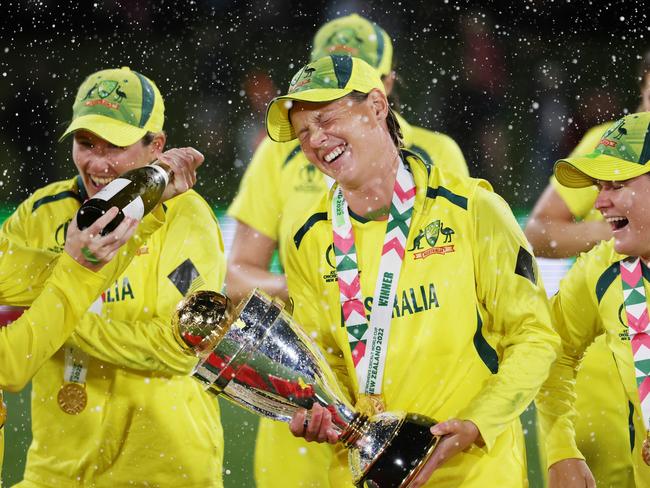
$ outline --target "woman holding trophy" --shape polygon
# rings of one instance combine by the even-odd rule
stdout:
[[[378,75],[361,59],[332,55],[308,64],[294,76],[287,95],[274,98],[267,111],[267,132],[274,141],[297,139],[311,163],[337,182],[329,193],[285,239],[286,272],[296,320],[321,347],[338,380],[358,409],[371,415],[382,410],[416,412],[439,421],[430,431],[441,440],[410,486],[483,486],[520,487],[526,484],[524,440],[518,417],[532,400],[547,375],[558,350],[558,338],[551,326],[547,301],[531,251],[508,206],[485,181],[444,173],[401,148],[401,134]],[[293,433],[308,440],[336,442],[339,434],[332,427],[332,411],[315,405],[308,423],[305,410],[298,410],[289,425]],[[330,471],[331,486],[351,485],[348,468],[338,457]]]

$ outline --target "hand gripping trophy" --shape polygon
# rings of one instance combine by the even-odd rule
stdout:
[[[439,439],[429,432],[435,421],[425,416],[400,412],[383,412],[370,417],[354,410],[340,389],[332,371],[317,346],[293,320],[282,302],[256,289],[235,308],[227,296],[211,291],[200,291],[190,295],[178,304],[173,322],[175,337],[185,352],[201,358],[192,375],[211,393],[223,396],[237,405],[257,414],[288,423],[298,408],[311,409],[315,402],[329,410],[340,440],[349,450],[349,462],[355,485],[373,488],[407,487],[432,453]]]

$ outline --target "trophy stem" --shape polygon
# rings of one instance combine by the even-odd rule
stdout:
[[[352,447],[363,434],[366,429],[366,426],[368,422],[368,417],[365,415],[360,413],[356,413],[351,421],[342,432],[338,440],[343,443],[346,448]]]

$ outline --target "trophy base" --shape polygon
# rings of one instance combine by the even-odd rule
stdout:
[[[406,414],[401,424],[383,450],[369,466],[361,478],[355,481],[355,485],[359,488],[406,488],[419,472],[429,458],[438,443],[439,437],[431,435],[430,428],[438,422],[426,416],[414,414]]]

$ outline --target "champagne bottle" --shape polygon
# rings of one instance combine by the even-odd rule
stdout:
[[[102,231],[102,235],[106,235],[115,229],[122,221],[127,216],[140,220],[158,204],[169,181],[170,170],[157,161],[146,166],[127,171],[119,177],[112,181],[91,198],[83,203],[77,215],[77,226],[82,230],[88,227],[111,208],[115,206],[119,208],[119,213]]]

